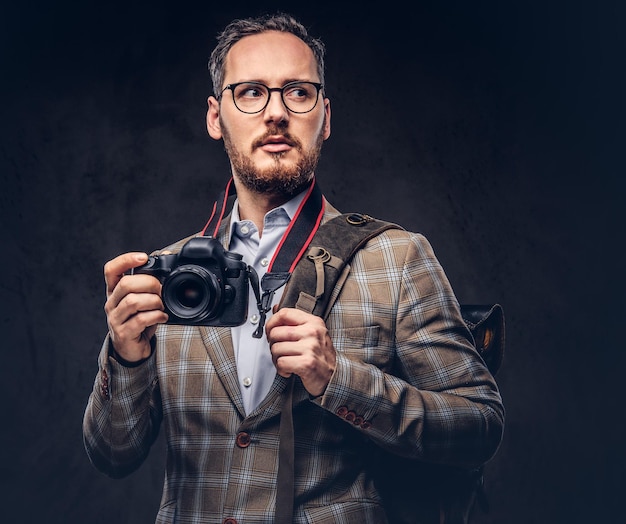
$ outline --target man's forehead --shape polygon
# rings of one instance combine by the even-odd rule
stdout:
[[[290,80],[317,80],[317,67],[313,53],[306,43],[291,33],[275,31],[270,31],[252,35],[246,36],[233,45],[226,57],[226,84],[246,80],[274,80],[279,77]]]

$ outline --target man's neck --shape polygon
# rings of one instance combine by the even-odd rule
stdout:
[[[260,238],[262,235],[265,215],[270,211],[286,203],[290,198],[283,195],[261,194],[253,192],[238,185],[237,190],[238,207],[240,219],[245,220],[249,220],[253,222],[257,228]]]

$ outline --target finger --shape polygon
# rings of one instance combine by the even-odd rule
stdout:
[[[301,310],[293,308],[282,308],[275,312],[268,320],[266,326],[269,330],[277,326],[284,326],[288,325],[295,326],[304,324],[308,322],[312,322],[316,323],[323,322],[321,318]]]
[[[132,317],[138,313],[154,311],[163,312],[164,308],[162,301],[159,295],[154,293],[130,293],[123,297],[118,304],[114,305],[114,300],[113,296],[105,305],[105,309],[110,324],[117,326],[125,323]]]
[[[294,368],[292,360],[298,357],[294,355],[279,354],[272,352],[272,360],[277,373],[281,376],[285,378],[289,378],[294,372]]]
[[[129,295],[134,294],[152,294],[160,297],[161,289],[161,283],[157,278],[150,275],[142,274],[138,275],[126,275],[122,277],[109,295],[104,309],[108,313],[118,306],[121,301]]]
[[[279,355],[273,355],[273,363],[278,373],[282,376],[287,376],[293,374],[300,376],[303,380],[307,380],[307,378],[315,376],[321,370],[321,362],[316,359],[313,354],[309,353],[299,354],[292,354],[286,353]]]
[[[150,310],[152,311],[140,312],[131,317],[124,323],[117,325],[110,324],[109,328],[114,344],[115,348],[125,348],[130,344],[140,342],[142,339],[149,340],[154,333],[158,324],[164,323],[167,319],[167,315],[161,311],[157,310]]]
[[[302,343],[308,340],[313,341],[319,341],[323,340],[327,333],[327,329],[325,324],[322,319],[313,316],[302,323],[288,323],[282,324],[268,323],[266,327],[266,336],[270,346],[279,342],[293,342]]]
[[[297,343],[307,338],[310,335],[299,326],[276,326],[274,327],[267,328],[266,333],[267,338],[270,348],[280,343]]]
[[[137,252],[131,252],[120,255],[104,264],[104,275],[105,279],[107,296],[109,296],[122,278],[126,272],[147,262],[149,256],[145,253]]]

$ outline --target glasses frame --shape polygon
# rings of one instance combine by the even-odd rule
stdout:
[[[279,88],[272,88],[260,82],[254,81],[246,81],[229,84],[224,87],[218,98],[220,102],[226,90],[230,90],[232,95],[233,102],[236,108],[241,112],[245,114],[257,114],[265,110],[269,103],[272,92],[280,92],[281,100],[286,109],[292,113],[297,114],[305,114],[311,112],[317,105],[319,98],[320,91],[324,88],[323,84],[309,81],[296,81],[290,82]],[[245,111],[240,108],[235,101],[234,90],[239,86],[244,84],[255,85],[265,88],[268,92],[268,96],[266,101],[262,108],[256,111]],[[284,90],[298,84],[308,84],[314,86],[317,91],[314,105],[308,111],[295,111],[289,107],[284,98]]]

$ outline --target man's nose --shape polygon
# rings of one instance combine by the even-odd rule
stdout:
[[[264,112],[264,117],[267,122],[286,122],[289,118],[289,111],[283,101],[281,93],[278,91],[271,91],[269,94],[269,100]]]

